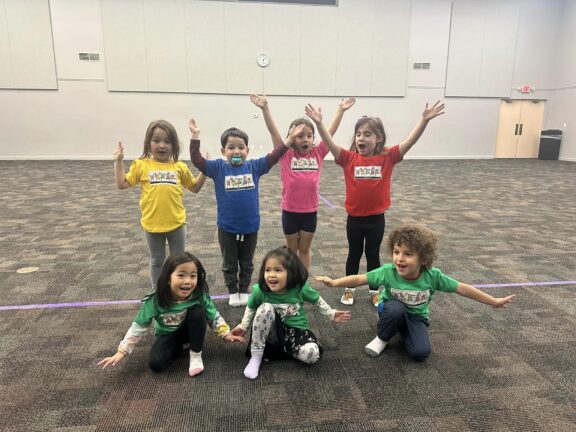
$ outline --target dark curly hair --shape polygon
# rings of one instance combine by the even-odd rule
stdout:
[[[266,282],[264,277],[266,264],[269,258],[277,258],[285,269],[287,273],[287,279],[286,288],[291,289],[296,287],[301,288],[306,282],[308,278],[308,271],[296,254],[287,247],[283,246],[270,251],[266,254],[262,262],[258,281],[260,289],[265,292],[269,292],[271,291]]]
[[[423,225],[412,223],[405,223],[393,230],[389,235],[387,245],[390,254],[392,254],[393,250],[396,245],[402,245],[410,247],[417,254],[423,267],[430,268],[437,256],[437,235],[432,231]]]

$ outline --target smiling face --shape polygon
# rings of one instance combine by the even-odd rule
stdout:
[[[230,164],[235,166],[242,165],[245,161],[249,153],[249,149],[244,139],[240,137],[234,136],[228,136],[225,146],[221,150],[222,154],[227,160]]]
[[[403,278],[411,280],[417,279],[420,275],[421,265],[423,265],[418,255],[410,246],[403,244],[397,244],[394,245],[392,252],[392,261],[398,272]]]
[[[367,122],[358,127],[355,134],[355,140],[354,142],[359,154],[366,156],[370,156],[374,155],[379,143],[384,139],[383,135],[375,133],[375,132]]]
[[[150,145],[150,151],[153,159],[159,162],[167,162],[172,159],[173,151],[173,144],[170,139],[168,134],[163,128],[157,127],[153,130]]]
[[[272,292],[279,293],[283,293],[287,291],[287,284],[288,274],[285,268],[280,260],[276,257],[272,256],[266,260],[264,271],[264,279],[267,285]]]
[[[183,301],[190,297],[190,296],[197,286],[198,278],[198,272],[196,264],[191,261],[176,266],[170,276],[170,289],[172,296],[175,301]]]

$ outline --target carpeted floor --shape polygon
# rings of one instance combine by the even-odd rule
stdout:
[[[576,431],[576,164],[556,161],[522,160],[427,161],[407,160],[397,166],[393,178],[393,204],[386,216],[386,232],[403,221],[421,221],[441,234],[438,267],[460,281],[478,285],[497,285],[484,289],[498,297],[517,292],[517,298],[506,310],[497,310],[458,296],[439,293],[432,304],[430,333],[434,352],[423,365],[409,361],[397,339],[377,358],[366,357],[362,347],[375,336],[376,314],[365,289],[358,289],[356,303],[349,308],[339,304],[340,291],[313,284],[333,307],[351,309],[354,318],[347,324],[333,324],[310,308],[312,327],[327,350],[321,362],[311,367],[291,361],[266,363],[255,382],[243,378],[244,346],[223,343],[209,331],[204,350],[205,372],[195,379],[187,377],[187,357],[176,362],[166,373],[155,375],[145,366],[151,335],[119,366],[101,371],[96,361],[113,353],[139,308],[137,304],[94,306],[85,302],[136,300],[149,292],[147,247],[139,224],[138,189],[118,191],[114,184],[111,161],[0,161],[4,190],[0,212],[0,431],[304,431]],[[322,176],[318,231],[313,244],[313,274],[343,275],[347,250],[342,172],[333,162],[327,162]],[[188,217],[188,250],[198,255],[207,269],[212,295],[224,295],[220,253],[216,236],[214,188],[210,180],[200,194],[185,194]],[[261,180],[261,227],[255,262],[258,270],[264,252],[282,244],[279,171],[277,167]],[[214,302],[231,326],[238,323],[244,310],[230,308],[224,298]],[[39,267],[39,271],[20,274],[18,268]],[[6,306],[44,305],[29,309],[8,309]],[[382,248],[383,263],[390,260]]]

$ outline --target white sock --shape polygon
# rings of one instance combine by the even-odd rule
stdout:
[[[201,355],[201,351],[197,353],[191,350],[190,349],[190,354],[189,375],[191,376],[195,376],[201,373],[204,369],[203,363]]]
[[[377,336],[375,339],[373,339],[370,343],[365,346],[365,350],[366,354],[372,357],[376,357],[380,355],[381,353],[385,348],[387,344],[388,343],[382,340]]]
[[[251,347],[251,357],[248,364],[244,370],[244,375],[246,378],[253,379],[257,378],[259,372],[259,368],[261,364],[264,351],[264,348],[259,348]]]

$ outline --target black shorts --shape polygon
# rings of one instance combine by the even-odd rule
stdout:
[[[282,209],[282,222],[283,230],[285,235],[291,235],[296,234],[300,231],[304,231],[312,233],[316,232],[317,222],[317,212],[304,213],[290,212]]]

